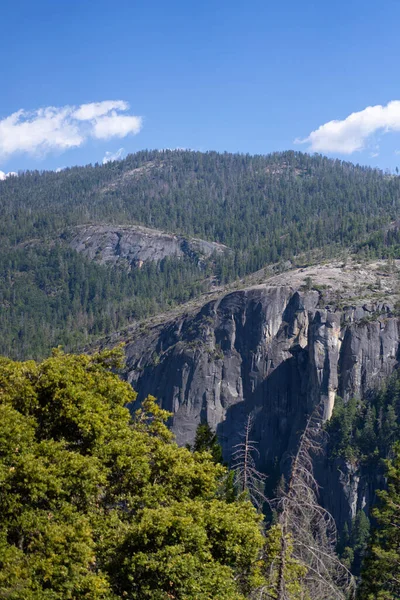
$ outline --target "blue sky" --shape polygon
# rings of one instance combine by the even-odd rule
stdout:
[[[266,0],[166,1],[40,0],[6,0],[2,4],[0,50],[0,170],[7,172],[30,168],[49,169],[101,161],[122,149],[120,155],[146,148],[190,148],[262,153],[293,148],[321,153],[383,168],[400,167],[400,43],[399,38],[400,4],[398,0],[297,1],[273,2]],[[325,125],[333,120],[342,122]]]

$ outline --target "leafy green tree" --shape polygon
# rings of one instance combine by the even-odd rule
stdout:
[[[15,600],[111,600],[124,599],[241,600],[265,582],[259,557],[265,541],[261,530],[261,518],[247,500],[228,501],[223,495],[227,470],[213,461],[209,453],[189,451],[177,446],[164,422],[170,414],[159,408],[153,398],[148,398],[132,419],[128,407],[136,397],[133,389],[114,372],[121,367],[121,353],[108,351],[90,357],[69,355],[56,350],[52,357],[38,364],[32,361],[20,363],[0,359],[0,597]]]
[[[367,557],[363,566],[362,579],[358,594],[359,600],[393,600],[400,597],[400,446],[398,442],[394,449],[394,457],[387,462],[387,468],[388,486],[387,490],[378,492],[380,504],[374,508],[373,513],[377,525],[373,532],[369,546]]]

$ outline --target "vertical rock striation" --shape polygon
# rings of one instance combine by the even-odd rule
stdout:
[[[257,441],[259,452],[258,467],[267,472],[284,471],[287,458],[293,451],[307,416],[318,403],[323,403],[325,420],[331,417],[336,394],[347,400],[353,396],[361,397],[381,384],[397,365],[399,350],[399,321],[389,303],[353,305],[342,308],[332,305],[322,306],[320,291],[295,289],[288,285],[259,285],[248,289],[233,292],[209,302],[198,310],[136,334],[135,339],[126,338],[127,377],[138,392],[138,403],[148,394],[156,396],[165,408],[173,413],[171,425],[179,444],[192,443],[198,423],[206,421],[218,432],[225,459],[229,461],[233,446],[239,441],[247,413],[253,412],[256,418],[252,436]],[[321,470],[322,497],[339,521],[347,520],[364,504],[370,501],[371,491],[350,465],[338,462]]]

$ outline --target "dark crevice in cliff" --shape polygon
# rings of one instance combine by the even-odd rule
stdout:
[[[164,408],[173,412],[172,428],[180,444],[193,443],[197,424],[207,422],[217,433],[222,445],[225,459],[229,462],[233,446],[239,441],[247,415],[253,411],[256,417],[252,434],[261,453],[256,465],[269,475],[268,487],[272,486],[277,475],[285,471],[307,417],[318,402],[322,403],[327,417],[331,414],[337,394],[347,402],[353,397],[364,398],[383,383],[397,366],[399,358],[399,321],[387,302],[349,302],[343,307],[333,303],[319,308],[321,294],[316,290],[291,289],[288,278],[284,285],[261,285],[233,292],[207,303],[192,314],[184,314],[133,339],[127,339],[127,377],[138,392],[138,403],[148,394],[156,396]],[[327,464],[322,458],[317,470],[321,485],[321,498],[341,524],[352,518],[353,512],[373,498],[374,480],[370,480],[360,471],[339,461]],[[141,370],[134,370],[140,359]]]

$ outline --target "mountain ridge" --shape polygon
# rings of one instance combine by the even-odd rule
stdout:
[[[211,289],[243,278],[269,265],[295,263],[298,256],[310,265],[317,250],[325,260],[350,250],[362,258],[385,258],[400,252],[400,236],[398,228],[387,230],[400,213],[400,178],[386,176],[380,171],[343,162],[291,151],[262,156],[179,151],[142,151],[118,162],[63,170],[59,172],[27,172],[0,182],[0,242],[2,249],[0,260],[0,324],[3,334],[0,344],[0,352],[19,359],[44,357],[53,346],[61,344],[68,350],[73,350],[94,339],[194,298]],[[137,226],[166,231],[186,239],[196,238],[211,244],[223,244],[232,250],[203,261],[196,255],[182,257],[168,256],[154,262],[128,272],[125,263],[110,265],[96,263],[65,245],[60,236],[78,226],[115,228]]]

